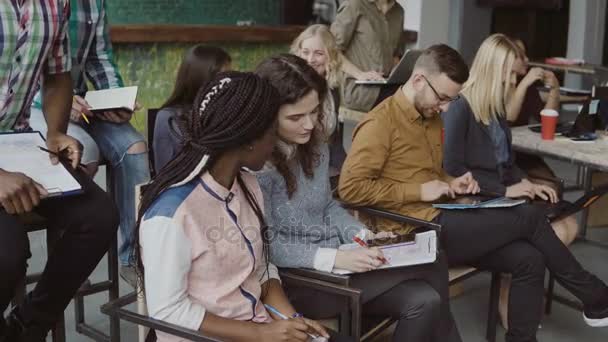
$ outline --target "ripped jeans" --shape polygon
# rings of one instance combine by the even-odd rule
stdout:
[[[149,181],[150,177],[148,156],[147,152],[131,154],[127,152],[131,146],[139,142],[145,142],[144,137],[129,123],[116,124],[100,120],[91,120],[91,124],[69,124],[68,134],[79,140],[84,146],[85,151],[98,149],[101,155],[110,163],[114,176],[115,185],[113,190],[115,203],[119,210],[120,218],[120,228],[121,242],[119,248],[119,259],[122,266],[130,265],[130,257],[133,249],[134,229],[136,223],[135,186]],[[46,137],[46,122],[41,110],[31,107],[30,125],[32,129],[40,131]]]

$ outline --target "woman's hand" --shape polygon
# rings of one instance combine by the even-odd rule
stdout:
[[[284,320],[276,320],[266,324],[257,324],[257,335],[255,339],[257,341],[267,342],[284,341],[300,341],[305,342],[309,340],[308,329],[309,331],[309,326],[303,319],[288,319]]]
[[[533,200],[536,194],[533,184],[524,178],[523,180],[516,184],[507,187],[505,196],[509,198],[527,197]]]
[[[338,250],[336,255],[334,267],[336,268],[348,270],[354,272],[364,272],[374,270],[384,264],[380,259],[384,259],[383,253],[377,248],[355,248],[357,249],[345,250]]]
[[[326,330],[321,324],[316,321],[307,318],[303,318],[304,323],[306,323],[309,327],[309,333],[317,336],[321,336],[326,338],[329,339],[330,337]]]
[[[557,203],[559,200],[557,193],[554,189],[546,185],[540,184],[533,184],[534,194],[538,197],[546,201],[550,201],[552,203]]]

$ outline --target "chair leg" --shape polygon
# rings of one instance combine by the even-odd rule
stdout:
[[[548,284],[546,296],[545,309],[545,313],[546,315],[550,315],[552,310],[552,305],[554,293],[555,281],[553,274],[549,272]]]
[[[119,296],[119,287],[118,254],[117,239],[114,239],[108,252],[108,279],[110,280],[111,284],[108,294],[109,301],[116,300]],[[120,342],[120,320],[118,316],[112,315],[110,318],[110,342]]]
[[[489,304],[488,317],[486,332],[486,340],[489,342],[496,342],[496,329],[498,322],[498,310],[500,290],[500,281],[501,277],[499,272],[493,272],[492,275]]]
[[[65,323],[65,319],[63,314],[62,314],[55,325],[52,329],[52,342],[65,342],[66,340]],[[46,230],[47,250],[47,256],[50,256],[54,247],[56,242],[61,238],[62,232],[55,230]]]
[[[360,297],[356,296],[351,298],[351,316],[350,320],[351,326],[351,336],[356,340],[354,341],[359,342],[361,337],[361,316],[362,312],[361,307]]]

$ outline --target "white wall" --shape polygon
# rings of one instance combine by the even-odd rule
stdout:
[[[405,10],[405,20],[404,28],[408,30],[417,31],[417,33],[420,29],[420,24],[422,4],[422,0],[396,0]]]
[[[567,58],[583,58],[587,63],[597,64],[601,64],[602,60],[605,26],[606,0],[570,1],[569,28],[568,35]],[[578,75],[567,74],[566,81],[566,85],[571,87],[590,88],[594,80],[587,77],[582,77]],[[595,83],[604,82],[607,80],[595,80]]]

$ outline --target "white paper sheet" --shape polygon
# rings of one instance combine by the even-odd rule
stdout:
[[[39,132],[32,132],[30,133],[8,134],[0,134],[0,168],[12,172],[20,172],[26,175],[42,185],[48,191],[50,196],[56,196],[68,193],[77,192],[83,189],[81,186],[71,174],[61,164],[53,165],[50,161],[49,154],[39,149],[38,145],[46,148],[46,144]]]

